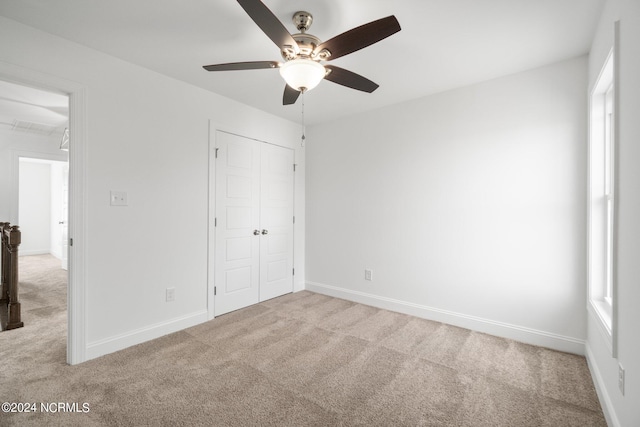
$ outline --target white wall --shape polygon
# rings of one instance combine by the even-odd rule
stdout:
[[[20,255],[46,254],[50,252],[51,234],[51,164],[21,160],[19,167],[19,217],[18,224],[21,230],[21,244],[19,250]]]
[[[582,354],[586,335],[585,239],[586,115],[587,57],[575,59],[310,128],[307,143],[307,286],[311,289],[499,335]],[[373,270],[373,282],[364,281],[364,269]]]
[[[587,355],[607,418],[612,427],[640,426],[640,340],[637,332],[640,321],[640,262],[640,194],[638,186],[640,182],[640,122],[638,118],[640,106],[640,4],[637,0],[607,0],[591,49],[589,64],[589,88],[593,87],[603,64],[613,44],[613,26],[615,21],[620,20],[620,49],[618,131],[619,138],[618,189],[618,248],[617,278],[618,332],[617,359],[612,357],[598,328],[597,321],[590,313],[588,320]],[[626,369],[624,397],[618,389],[618,362]]]
[[[304,218],[304,178],[304,155],[299,143],[299,124],[288,122],[209,92],[30,28],[11,20],[0,18],[0,58],[8,63],[75,82],[86,88],[87,95],[86,200],[76,199],[86,206],[86,249],[74,246],[74,250],[83,250],[86,257],[86,334],[86,357],[90,358],[206,320],[207,314],[207,265],[208,205],[208,165],[209,119],[219,128],[296,149],[296,161],[300,166],[296,182],[296,216]],[[296,223],[295,269],[297,281],[304,277],[304,220]],[[128,191],[128,207],[109,207],[109,190]],[[176,302],[165,303],[166,287],[175,287]],[[296,283],[296,288],[302,288],[304,283]]]
[[[59,149],[60,139],[34,134],[4,131],[0,131],[0,221],[9,222],[13,224],[18,224],[18,211],[17,207],[18,199],[18,163],[20,157],[44,159],[54,159],[66,161],[67,154]]]

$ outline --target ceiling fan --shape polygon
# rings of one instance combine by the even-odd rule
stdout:
[[[300,94],[312,89],[323,79],[354,89],[370,93],[377,89],[379,85],[360,75],[339,67],[321,64],[321,62],[333,60],[376,43],[401,30],[399,23],[393,15],[359,26],[323,42],[317,37],[307,33],[314,19],[309,12],[299,11],[292,16],[299,33],[292,35],[271,11],[259,0],[237,0],[240,5],[269,38],[280,48],[284,63],[273,61],[259,61],[228,63],[202,66],[206,71],[228,71],[278,68],[286,83],[283,98],[283,105],[290,105],[295,103]]]

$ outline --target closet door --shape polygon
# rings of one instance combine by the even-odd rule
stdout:
[[[259,226],[260,218],[260,144],[255,141],[222,132],[216,132],[216,184],[215,255],[215,309],[216,316],[259,302],[260,294],[259,286],[260,234]]]
[[[260,250],[260,301],[270,299],[293,291],[293,197],[294,191],[293,150],[267,144],[261,144],[261,181],[260,214],[261,235]]]
[[[293,150],[218,131],[216,135],[216,185],[215,192],[216,208],[215,227],[214,310],[216,316],[285,294],[293,291],[293,193],[294,189]]]

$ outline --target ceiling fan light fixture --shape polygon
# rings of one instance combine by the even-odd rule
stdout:
[[[69,129],[65,127],[62,137],[59,149],[65,151],[69,151]]]
[[[362,76],[339,67],[321,64],[321,62],[333,60],[360,50],[383,40],[401,30],[400,25],[394,14],[351,29],[323,42],[317,37],[307,32],[313,21],[313,17],[309,12],[299,11],[292,16],[294,24],[301,33],[291,34],[275,14],[260,0],[236,0],[249,16],[280,50],[284,64],[272,61],[252,61],[206,65],[202,67],[208,71],[250,70],[279,68],[281,76],[287,82],[282,99],[283,105],[293,105],[301,94],[314,88],[324,79],[343,86],[370,93],[380,86]]]
[[[326,75],[326,71],[324,66],[317,62],[309,59],[300,58],[292,60],[286,62],[280,66],[280,73],[285,82],[292,88],[304,92],[315,88]]]

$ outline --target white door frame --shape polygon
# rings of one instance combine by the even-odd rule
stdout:
[[[86,255],[86,176],[85,172],[86,156],[87,114],[86,87],[78,83],[6,62],[0,60],[0,79],[14,83],[67,94],[69,98],[69,126],[70,134],[69,167],[69,238],[73,243],[69,248],[69,272],[67,306],[68,313],[67,364],[77,364],[86,360]]]

